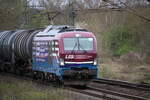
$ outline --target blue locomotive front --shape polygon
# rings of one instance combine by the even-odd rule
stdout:
[[[33,42],[32,63],[32,68],[34,75],[36,78],[40,78],[46,80],[50,80],[54,81],[59,80],[66,82],[77,82],[77,84],[82,81],[88,81],[97,77],[97,62],[96,39],[94,35],[90,32],[80,29],[67,27],[63,28],[53,27],[47,27],[44,31],[40,32],[34,37]]]

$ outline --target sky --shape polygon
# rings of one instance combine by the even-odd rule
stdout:
[[[39,0],[27,0],[30,1],[30,5],[39,5]],[[109,0],[112,1],[115,3],[119,3],[119,1],[123,2],[130,1],[135,1],[133,0]],[[60,5],[65,5],[66,4],[70,1],[72,0],[63,0],[64,2]],[[75,0],[83,3],[83,2],[87,0]],[[102,1],[104,0],[91,0],[96,2],[97,1],[103,2]],[[144,0],[145,2],[145,4],[150,4],[149,2],[146,1],[148,0]],[[142,0],[135,0],[138,1],[144,1]],[[53,1],[57,1],[55,0],[50,0]],[[45,1],[46,1],[47,0],[45,0]],[[59,1],[60,0],[58,0],[58,1]]]

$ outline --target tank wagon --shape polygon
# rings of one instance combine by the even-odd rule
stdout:
[[[24,74],[31,76],[35,79],[39,79],[51,81],[60,81],[66,83],[74,84],[85,83],[85,84],[92,79],[96,78],[97,76],[97,48],[96,39],[94,35],[90,32],[84,29],[81,29],[70,26],[64,25],[58,26],[54,26],[50,25],[44,29],[34,30],[28,30],[6,31],[1,31],[0,34],[0,71],[13,72],[17,74],[23,75]]]

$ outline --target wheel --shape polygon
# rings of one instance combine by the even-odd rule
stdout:
[[[32,74],[32,78],[33,80],[37,80],[37,72],[34,72],[33,70]]]
[[[45,74],[43,73],[41,73],[41,78],[43,82],[45,79]]]

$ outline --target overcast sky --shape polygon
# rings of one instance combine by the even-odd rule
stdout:
[[[125,2],[128,1],[129,3],[130,1],[140,1],[141,2],[141,1],[144,1],[145,4],[150,4],[147,0],[110,0],[110,1],[113,1],[114,3],[119,3],[121,1],[121,2]],[[39,5],[39,0],[32,0],[30,1],[30,5]],[[68,1],[71,1],[71,0],[63,0],[64,2],[59,6],[64,5],[68,3]],[[101,4],[101,3],[103,0],[92,0],[93,3],[96,2],[97,3],[97,1],[99,1],[100,2],[99,4]],[[86,1],[86,0],[75,0],[75,1],[78,1],[84,3],[84,1]],[[55,2],[56,0],[50,0]],[[46,1],[46,0],[45,0]],[[59,1],[59,0],[58,0]],[[61,1],[61,0],[60,0]],[[72,0],[73,1],[73,0]],[[135,3],[135,2],[134,3]]]

